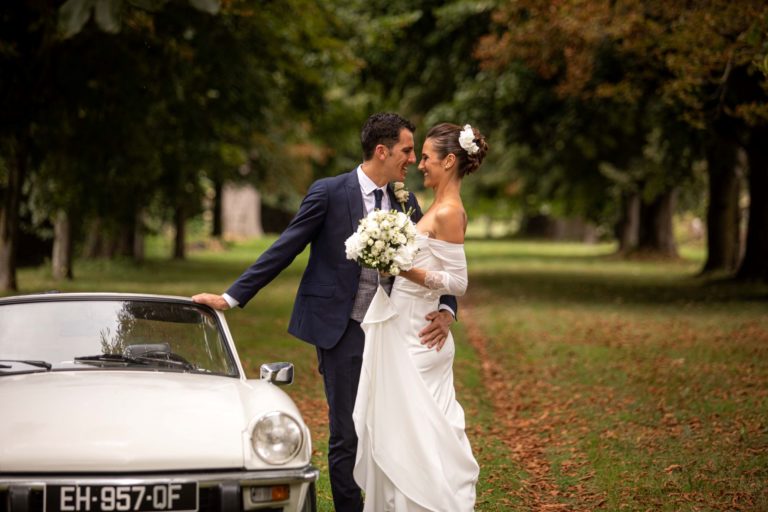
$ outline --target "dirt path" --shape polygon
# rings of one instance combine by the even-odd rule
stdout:
[[[511,369],[502,367],[498,360],[489,354],[488,341],[473,312],[473,305],[466,300],[461,303],[466,313],[462,315],[469,341],[478,355],[488,396],[492,397],[495,414],[500,426],[493,432],[509,447],[514,463],[529,475],[515,497],[531,511],[590,511],[602,508],[605,502],[603,497],[590,492],[585,487],[585,483],[592,475],[583,475],[575,484],[563,489],[555,483],[551,465],[545,453],[547,447],[558,441],[553,434],[567,421],[567,402],[561,392],[550,385],[545,375],[539,375],[531,368],[527,368],[521,356],[519,368],[514,368],[514,379],[510,373]],[[575,474],[583,465],[583,455],[577,452],[570,446],[571,458],[561,464],[561,472]],[[529,406],[533,403],[539,405],[532,410]],[[578,424],[568,426],[578,428]]]

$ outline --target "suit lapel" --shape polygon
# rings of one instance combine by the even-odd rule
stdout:
[[[395,209],[397,211],[403,212],[402,205],[397,201],[392,184],[388,182],[387,187],[387,193],[390,200],[390,205],[391,209]]]
[[[364,215],[364,208],[361,190],[356,170],[355,168],[352,172],[348,173],[347,183],[346,185],[349,210],[350,222],[352,232],[356,231],[358,227],[359,221]]]

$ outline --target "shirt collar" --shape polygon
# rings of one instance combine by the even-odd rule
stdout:
[[[380,188],[384,191],[386,189],[386,185],[383,187],[378,187],[365,173],[362,169],[362,164],[357,167],[357,174],[361,189],[364,195],[368,195],[372,193],[375,189]]]

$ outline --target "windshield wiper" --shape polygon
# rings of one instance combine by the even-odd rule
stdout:
[[[148,363],[139,359],[119,354],[98,354],[96,355],[92,355],[75,357],[74,361],[79,362],[90,363],[88,362],[126,363],[142,365],[147,365]]]
[[[187,371],[197,369],[193,365],[180,356],[170,353],[153,353],[144,354],[134,357],[123,354],[104,354],[75,357],[74,361],[88,363],[94,362],[121,363],[127,363],[145,366],[155,366],[160,365],[172,368],[180,368]]]
[[[0,362],[21,363],[41,368],[45,368],[47,370],[51,370],[52,364],[42,360],[27,360],[5,359],[0,359]],[[11,368],[13,366],[0,364],[0,368],[5,369]]]
[[[161,364],[173,368],[180,368],[186,371],[192,371],[197,370],[196,366],[191,363],[185,358],[178,354],[161,350],[153,350],[140,355],[134,356],[139,360],[148,362]]]

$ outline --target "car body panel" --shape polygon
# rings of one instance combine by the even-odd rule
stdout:
[[[87,482],[114,485],[127,482],[196,482],[202,487],[235,485],[243,506],[250,509],[248,486],[282,482],[291,485],[291,501],[281,504],[288,511],[303,506],[310,485],[319,473],[310,463],[312,449],[309,431],[292,399],[279,387],[264,380],[247,379],[223,314],[192,303],[189,298],[136,294],[89,294],[79,293],[0,298],[0,305],[25,303],[88,300],[134,300],[162,304],[177,303],[199,307],[214,314],[238,372],[234,376],[156,367],[106,367],[97,363],[59,362],[50,370],[29,365],[19,371],[19,365],[6,366],[0,374],[0,410],[4,419],[0,422],[0,499],[17,499],[20,492],[45,492],[46,485]],[[251,442],[251,431],[261,417],[277,411],[289,416],[299,424],[303,438],[299,453],[284,465],[269,464],[256,455]]]
[[[0,471],[59,471],[68,470],[107,471],[148,471],[160,469],[230,468],[243,466],[243,449],[239,433],[247,427],[237,389],[242,384],[236,379],[165,372],[111,370],[107,371],[59,371],[3,377],[0,410],[14,421],[0,423],[0,439],[17,440],[9,443],[0,442]]]

